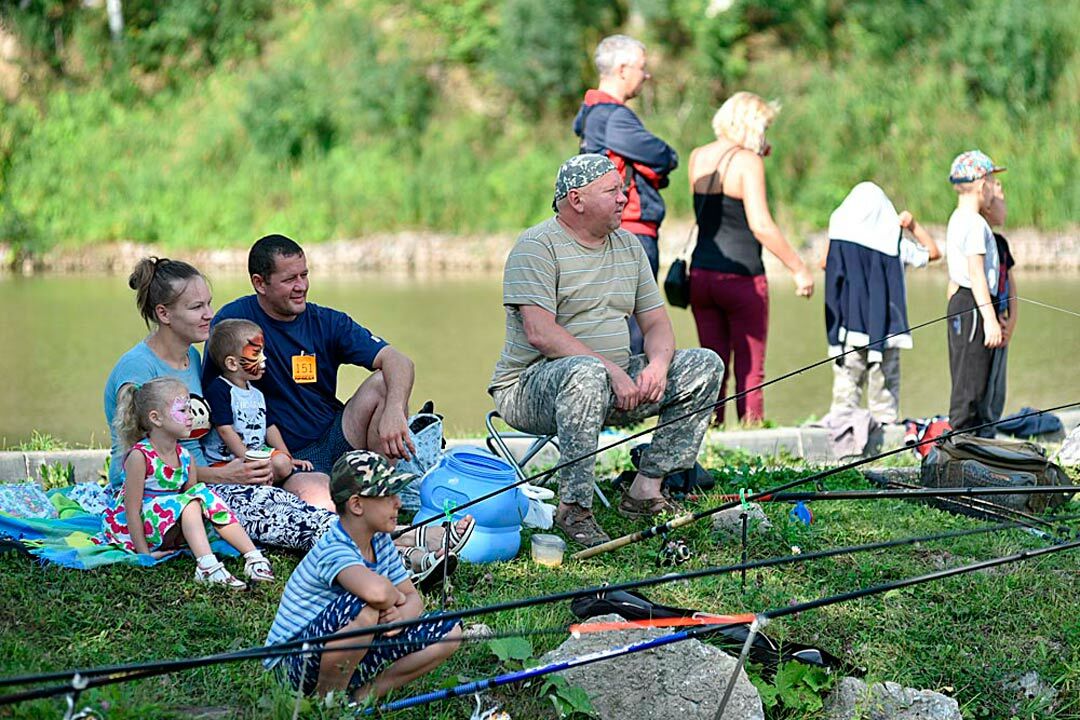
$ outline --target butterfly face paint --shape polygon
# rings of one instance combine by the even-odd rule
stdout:
[[[260,376],[265,368],[264,339],[262,334],[260,333],[252,336],[245,345],[238,360],[241,369],[245,372],[256,377]]]
[[[190,405],[190,400],[188,397],[178,396],[172,402],[169,409],[169,415],[176,423],[190,427],[191,422]]]

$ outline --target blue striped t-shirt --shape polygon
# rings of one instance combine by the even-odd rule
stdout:
[[[355,565],[362,565],[387,578],[396,586],[408,579],[407,571],[388,533],[375,533],[372,544],[376,560],[374,564],[367,561],[339,521],[332,526],[317,542],[292,573],[286,585],[277,613],[266,640],[267,646],[299,639],[306,627],[336,598],[347,591],[336,581],[338,574],[346,568]],[[282,656],[264,659],[264,667],[271,668],[280,662]]]

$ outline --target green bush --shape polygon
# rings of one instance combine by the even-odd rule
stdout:
[[[246,106],[239,113],[255,147],[271,159],[279,161],[298,161],[306,151],[327,151],[333,146],[337,132],[328,107],[313,87],[314,83],[296,69],[288,68],[257,76],[249,83]]]
[[[976,3],[957,25],[944,53],[945,57],[961,64],[964,69],[964,76],[975,98],[986,96],[1009,102],[1014,109],[1026,111],[1035,104],[1050,101],[1056,80],[1076,52],[1078,33],[1076,13],[1068,14],[1063,10],[1067,4],[1034,3],[1029,0],[1001,0]]]
[[[600,39],[595,32],[586,29],[616,28],[612,22],[620,10],[614,1],[592,2],[585,0],[551,0],[541,3],[530,0],[508,0],[502,6],[496,46],[489,63],[500,83],[508,89],[528,116],[535,119],[550,111],[569,111],[579,100],[587,81],[594,73],[591,58],[595,43]]]
[[[125,28],[125,42],[132,65],[151,72],[164,69],[172,73],[186,73],[199,68],[218,65],[222,60],[255,56],[261,47],[261,29],[272,14],[273,3],[269,0],[171,0],[165,3],[154,0],[124,0]]]

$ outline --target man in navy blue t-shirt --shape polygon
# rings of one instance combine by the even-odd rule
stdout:
[[[255,294],[236,299],[219,310],[211,324],[230,318],[243,318],[257,323],[264,331],[266,372],[255,384],[266,396],[269,424],[276,424],[295,457],[311,461],[319,474],[300,473],[285,481],[284,487],[312,504],[323,505],[328,498],[327,476],[337,457],[351,449],[372,449],[389,458],[409,458],[414,450],[407,427],[407,406],[414,380],[414,362],[342,312],[307,302],[309,284],[306,260],[302,247],[286,236],[274,234],[259,239],[249,251],[248,268]],[[373,372],[344,404],[337,399],[337,370],[343,364],[359,365]],[[205,357],[203,379],[206,384],[220,373],[210,357]]]

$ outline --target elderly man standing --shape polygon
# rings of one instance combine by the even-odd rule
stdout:
[[[659,414],[661,423],[716,401],[722,369],[720,358],[708,349],[675,350],[673,330],[647,259],[636,237],[619,226],[627,200],[622,177],[610,159],[598,154],[581,154],[564,162],[556,179],[552,218],[521,233],[505,264],[503,301],[506,311],[506,342],[489,387],[499,413],[512,426],[527,433],[558,434],[563,462],[596,451],[600,429],[606,425],[626,425]],[[640,461],[640,471],[618,505],[620,514],[641,519],[674,509],[661,493],[661,481],[666,474],[693,467],[711,414],[706,411],[659,429]],[[555,523],[572,539],[587,547],[609,540],[591,512],[595,460],[591,458],[560,470],[560,501]],[[626,319],[635,316],[644,335],[644,354],[631,355]]]
[[[646,67],[647,61],[645,47],[640,41],[625,35],[613,35],[603,39],[596,48],[594,60],[599,77],[598,87],[587,91],[573,126],[574,132],[580,139],[580,152],[606,154],[614,163],[623,180],[623,188],[628,198],[620,226],[637,236],[648,257],[653,277],[657,277],[659,261],[659,229],[667,210],[659,191],[668,185],[668,175],[678,166],[678,155],[672,147],[646,129],[640,119],[625,103],[639,95],[646,81],[651,77]],[[642,352],[641,330],[631,321],[631,348],[634,353]]]

